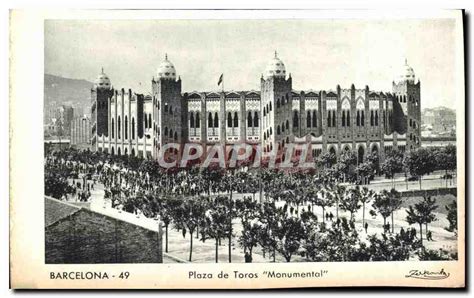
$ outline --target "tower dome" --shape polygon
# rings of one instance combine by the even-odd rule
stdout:
[[[104,72],[103,68],[102,67],[101,72],[96,79],[94,83],[96,89],[110,89],[111,87],[110,79],[109,78]]]
[[[415,82],[415,74],[413,68],[408,65],[407,60],[406,58],[405,60],[405,64],[402,68],[398,80],[398,82],[410,81],[408,82],[413,83]]]
[[[172,79],[176,79],[176,71],[174,66],[168,59],[167,55],[165,55],[165,59],[159,66],[157,72],[157,77],[159,78]]]
[[[265,71],[265,76],[266,78],[275,77],[285,78],[286,76],[286,71],[284,63],[278,58],[277,53],[275,50],[275,56],[268,64]]]

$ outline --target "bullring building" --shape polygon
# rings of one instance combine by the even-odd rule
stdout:
[[[263,151],[268,152],[291,143],[309,143],[314,158],[327,151],[337,155],[348,150],[355,151],[360,163],[368,154],[377,153],[382,161],[387,151],[394,150],[408,151],[421,145],[421,122],[420,81],[415,82],[414,70],[405,62],[402,73],[392,83],[392,92],[373,91],[367,86],[361,89],[355,87],[343,88],[337,85],[335,90],[293,90],[292,78],[281,59],[275,54],[260,79],[260,90],[209,92],[200,91],[183,92],[180,78],[173,64],[165,57],[151,83],[151,93],[147,95],[134,93],[131,89],[114,89],[108,76],[102,71],[91,90],[92,110],[92,144],[96,150],[121,155],[132,155],[148,158],[157,158],[160,148],[167,143],[199,143],[205,146],[220,144],[230,148],[234,144],[246,143],[252,145],[260,145]]]

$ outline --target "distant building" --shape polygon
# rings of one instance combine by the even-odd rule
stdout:
[[[438,108],[426,109],[422,110],[422,134],[426,136],[432,136],[447,137],[452,136],[453,138],[456,134],[456,111],[445,107],[436,107]]]
[[[420,81],[415,82],[415,73],[406,61],[390,92],[371,91],[368,86],[359,90],[353,85],[345,89],[337,85],[335,90],[293,90],[291,74],[287,74],[285,64],[275,54],[260,80],[260,90],[209,92],[198,91],[182,92],[181,83],[174,66],[166,57],[158,68],[157,75],[151,82],[151,95],[136,94],[129,89],[113,89],[108,76],[103,72],[99,75],[91,92],[92,102],[92,145],[98,150],[120,155],[124,154],[157,159],[160,148],[167,143],[199,143],[205,146],[216,144],[228,146],[243,142],[253,145],[260,145],[264,153],[283,148],[289,143],[306,143],[310,145],[314,158],[327,151],[337,155],[348,150],[355,151],[361,163],[369,153],[377,153],[382,161],[386,152],[392,150],[410,150],[421,146],[421,112]]]
[[[71,130],[70,134],[71,146],[81,148],[85,148],[90,146],[91,142],[91,122],[88,116],[84,115],[76,118],[71,122]]]

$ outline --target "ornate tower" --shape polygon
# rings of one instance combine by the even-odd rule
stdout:
[[[175,67],[168,59],[166,54],[165,59],[159,66],[157,72],[157,77],[152,79],[153,117],[153,143],[155,155],[164,143],[183,143],[187,137],[186,125],[187,111],[187,107],[181,95],[181,79],[177,77]]]
[[[277,148],[280,149],[286,144],[292,141],[292,120],[291,116],[292,110],[292,82],[291,73],[286,79],[286,71],[284,63],[280,60],[275,51],[275,56],[268,64],[264,74],[261,79],[261,104],[262,126],[261,137],[263,150],[268,152]]]
[[[409,66],[405,58],[405,64],[402,69],[401,74],[397,80],[393,82],[393,92],[395,96],[393,104],[394,106],[394,130],[400,134],[405,134],[406,138],[406,145],[405,149],[408,151],[421,146],[421,112],[420,89],[420,83],[419,79],[415,84],[415,74],[413,68]]]
[[[91,114],[92,146],[96,149],[97,139],[103,135],[108,137],[108,120],[109,102],[109,98],[113,96],[113,91],[111,87],[110,79],[104,72],[103,67],[101,72],[98,76],[91,91],[91,99],[92,103],[91,110]]]

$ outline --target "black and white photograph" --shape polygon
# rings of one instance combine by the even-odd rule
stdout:
[[[365,264],[385,264],[389,273],[391,264],[410,264],[414,268],[399,275],[409,282],[428,280],[448,281],[454,270],[430,265],[433,261],[454,264],[464,260],[464,117],[464,85],[461,11],[450,11],[438,17],[315,17],[189,18],[73,18],[44,18],[42,53],[44,62],[42,108],[42,162],[43,193],[29,199],[43,200],[42,244],[44,265],[72,265],[143,264],[147,266],[188,266],[205,263],[213,266],[256,263],[261,267],[292,263],[305,265],[308,270],[229,273],[235,279],[309,277],[322,278],[329,273],[317,264],[350,264],[362,269]],[[50,282],[73,278],[70,271],[50,270]],[[83,279],[104,279],[104,270],[80,273]],[[206,273],[188,270],[183,280],[206,279]]]

